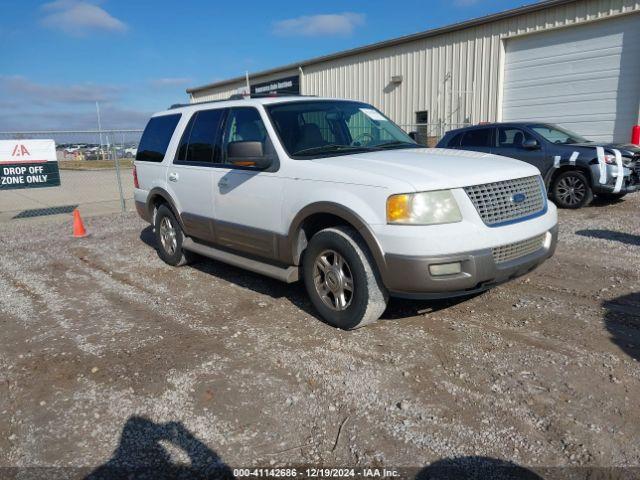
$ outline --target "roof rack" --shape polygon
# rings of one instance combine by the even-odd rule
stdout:
[[[169,107],[169,110],[179,108],[185,107],[202,104],[216,103],[221,102],[227,101],[231,98],[227,99],[211,100],[208,101],[191,103],[181,104],[174,104]]]
[[[297,97],[317,97],[317,95],[308,95],[292,93],[280,92],[268,92],[264,93],[252,93],[248,95],[242,94],[234,94],[229,97],[230,100],[250,98],[259,98],[282,97],[288,97],[292,96]]]
[[[201,102],[190,103],[184,104],[174,104],[169,107],[169,110],[174,109],[190,106],[204,104],[215,103],[222,102],[230,100],[241,100],[249,98],[261,98],[284,97],[288,97],[292,96],[297,97],[317,97],[317,95],[308,95],[288,93],[279,93],[253,93],[249,95],[241,94],[233,94],[226,99],[212,100]]]

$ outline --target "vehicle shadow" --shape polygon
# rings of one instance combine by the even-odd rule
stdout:
[[[467,456],[465,457],[446,458],[437,461],[429,465],[423,469],[416,475],[415,480],[483,480],[487,479],[498,480],[542,480],[543,478],[531,470],[509,461],[497,459],[489,457],[473,456]]]
[[[275,299],[285,298],[295,306],[309,315],[323,322],[325,321],[318,315],[308,297],[303,282],[288,284],[220,262],[203,257],[199,257],[190,267],[241,287],[246,288]],[[383,320],[395,320],[438,311],[456,305],[474,296],[467,296],[450,299],[422,301],[391,298],[389,304],[381,318]],[[151,248],[156,249],[156,242],[152,227],[148,226],[140,232],[140,239]]]
[[[381,318],[381,320],[395,320],[418,315],[423,315],[440,311],[452,307],[481,295],[485,292],[483,292],[457,297],[443,299],[421,300],[414,300],[399,298],[391,298],[387,308]]]
[[[610,206],[619,204],[624,202],[624,198],[608,198],[596,195],[593,200],[588,206],[588,208],[598,208]]]
[[[88,474],[84,480],[131,479],[141,480],[188,479],[234,479],[232,471],[220,458],[217,454],[198,439],[180,422],[156,423],[144,417],[131,416],[123,427],[119,444],[111,459]],[[168,449],[163,445],[170,445],[188,456],[189,463],[179,463],[173,460]]]
[[[618,297],[612,300],[606,301],[602,304],[606,311],[603,319],[605,326],[611,335],[611,341],[629,356],[640,361],[640,292],[636,292]]]
[[[575,234],[581,236],[615,241],[636,246],[640,246],[640,236],[626,233],[599,229],[586,229],[576,231]]]

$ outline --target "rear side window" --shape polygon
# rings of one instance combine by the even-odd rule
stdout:
[[[199,111],[194,114],[188,124],[181,140],[176,161],[182,163],[212,164],[221,162],[220,132],[225,110],[223,109]]]
[[[137,161],[157,162],[162,162],[166,153],[166,151],[177,124],[182,114],[174,114],[170,115],[160,116],[151,118],[144,131],[137,151],[136,158]]]
[[[459,147],[461,143],[461,140],[464,135],[464,131],[463,133],[459,133],[454,135],[449,142],[448,141],[447,147]]]
[[[470,130],[464,133],[459,146],[466,147],[490,147],[491,129],[473,129],[475,130]]]

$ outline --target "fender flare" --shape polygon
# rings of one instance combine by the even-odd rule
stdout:
[[[594,165],[594,160],[591,160],[588,164],[562,165],[558,168],[551,168],[547,175],[547,179],[545,179],[545,185],[549,193],[558,174],[568,170],[576,170],[586,175],[592,189],[594,184],[593,173],[591,169],[592,165]],[[597,165],[597,160],[595,160],[595,164]]]
[[[153,222],[153,212],[154,200],[158,197],[162,198],[169,206],[176,218],[180,224],[181,227],[184,231],[184,225],[180,213],[170,195],[167,191],[160,187],[153,187],[149,192],[147,196],[146,206],[145,207],[149,218],[151,223]]]
[[[303,223],[306,219],[315,214],[330,214],[340,218],[355,228],[364,240],[372,255],[380,274],[384,276],[386,264],[383,251],[377,239],[365,221],[357,213],[346,207],[337,203],[325,201],[310,204],[301,209],[295,216],[291,223],[287,237],[288,241],[287,252],[290,257],[289,261],[294,265],[300,264],[300,252],[297,251],[299,247],[299,234]]]

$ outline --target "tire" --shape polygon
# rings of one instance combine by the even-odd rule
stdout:
[[[597,194],[598,197],[607,201],[616,201],[620,200],[624,197],[626,196],[626,192],[624,193],[601,193]]]
[[[337,226],[322,230],[314,235],[304,253],[303,262],[303,277],[310,300],[325,321],[333,326],[346,330],[356,329],[375,322],[385,310],[388,300],[388,293],[383,285],[366,244],[353,228],[344,226]]]
[[[593,199],[593,192],[591,188],[589,180],[585,174],[577,170],[569,170],[559,173],[553,182],[552,189],[552,197],[554,202],[559,208],[574,209],[585,207],[591,203]]]
[[[164,204],[158,207],[155,215],[154,232],[156,237],[157,251],[160,258],[166,263],[173,266],[181,266],[187,264],[195,258],[193,253],[183,250],[182,246],[185,236],[180,224],[171,210]]]

